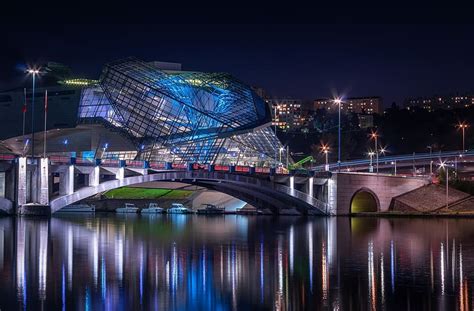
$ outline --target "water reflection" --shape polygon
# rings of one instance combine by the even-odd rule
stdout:
[[[312,219],[232,216],[220,217],[177,216],[125,217],[79,216],[47,219],[0,218],[0,273],[2,280],[0,287],[0,309],[86,309],[90,310],[151,309],[209,310],[266,309],[284,310],[295,309],[447,309],[470,310],[472,306],[472,284],[474,273],[473,220],[435,219],[317,218]]]

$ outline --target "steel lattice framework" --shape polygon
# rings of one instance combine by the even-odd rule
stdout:
[[[101,118],[114,127],[118,127],[126,131],[137,147],[135,155],[138,159],[160,161],[213,163],[262,164],[274,162],[281,144],[269,126],[271,122],[271,113],[268,105],[249,87],[226,73],[210,73],[160,70],[152,64],[133,58],[108,63],[104,68],[98,86],[87,88],[83,91],[79,112],[79,118]]]

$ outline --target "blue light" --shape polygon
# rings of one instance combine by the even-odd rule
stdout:
[[[63,142],[64,145],[67,145],[68,143],[68,139],[65,139]]]

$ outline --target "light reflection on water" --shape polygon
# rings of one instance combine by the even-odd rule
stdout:
[[[472,283],[474,276],[474,219],[418,219],[251,217],[241,216],[207,217],[179,215],[167,216],[81,216],[77,215],[50,219],[0,218],[0,276],[0,309],[50,309],[121,310],[130,309],[221,310],[273,309],[277,310],[314,309],[344,310],[349,309],[449,309],[472,310]]]

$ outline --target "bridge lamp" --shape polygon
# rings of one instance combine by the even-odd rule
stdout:
[[[325,155],[325,170],[328,171],[329,171],[329,167],[328,158],[329,149],[330,149],[328,145],[323,145],[321,146],[321,150]]]
[[[25,72],[28,74],[32,76],[32,114],[31,125],[32,131],[31,135],[32,145],[31,156],[34,157],[34,137],[35,129],[34,124],[35,118],[34,120],[35,112],[35,97],[36,77],[40,74],[40,70],[35,68],[30,68]]]
[[[447,166],[446,161],[440,161],[440,168],[444,168],[446,173],[446,208],[448,208],[449,202],[449,182],[448,165]]]
[[[396,161],[392,161],[391,164],[392,165],[394,165],[394,175],[397,175],[397,170]]]
[[[373,172],[373,157],[375,153],[371,151],[369,152],[368,153],[368,154],[370,158],[369,172]]]
[[[106,142],[103,146],[103,155],[105,153],[109,146],[108,142],[107,144]]]
[[[462,131],[462,152],[464,152],[466,151],[465,146],[465,131],[469,126],[469,124],[462,122],[457,125],[458,129],[461,129]]]
[[[68,146],[67,148],[68,144],[68,141],[69,143],[68,139],[64,139],[63,142],[64,147],[65,145],[64,150],[64,152],[67,153],[67,152]]]
[[[336,105],[337,103],[338,107],[338,171],[340,171],[341,155],[341,111],[342,99],[339,97],[338,97],[333,100]]]
[[[378,174],[378,151],[377,153],[378,147],[378,136],[377,132],[372,132],[371,134],[371,138],[374,139],[375,147],[375,149],[373,149],[377,152],[375,153],[376,159],[376,171]]]

